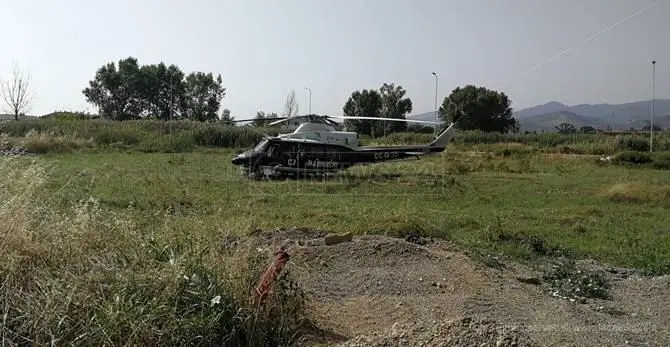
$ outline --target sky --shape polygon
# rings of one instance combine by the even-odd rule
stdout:
[[[110,1],[63,0],[0,0],[2,38],[0,44],[0,79],[9,77],[13,62],[30,73],[36,97],[30,114],[41,115],[57,110],[98,112],[94,105],[88,104],[81,92],[102,65],[132,56],[142,64],[176,64],[185,72],[201,71],[221,74],[226,92],[221,109],[228,108],[236,119],[252,118],[257,111],[282,113],[287,95],[294,89],[301,113],[309,112],[309,87],[312,91],[311,111],[318,114],[341,115],[343,106],[354,90],[377,89],[385,82],[403,86],[413,102],[413,115],[434,110],[436,78],[439,102],[456,87],[472,84],[502,91],[510,97],[515,110],[555,100],[570,105],[584,103],[618,103],[652,98],[652,60],[656,60],[656,98],[670,97],[670,47],[666,38],[670,30],[670,0],[331,0],[191,0],[124,0]]]

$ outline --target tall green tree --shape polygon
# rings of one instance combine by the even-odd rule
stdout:
[[[118,67],[113,63],[108,63],[97,70],[95,77],[82,92],[88,101],[98,107],[100,112],[101,116],[115,120],[128,120],[138,118],[144,109],[143,81],[137,59],[133,57],[129,57],[118,61]]]
[[[354,91],[345,104],[343,108],[343,114],[347,117],[380,117],[382,109],[382,96],[377,90],[369,89],[365,89],[361,91]],[[345,125],[349,130],[357,132],[363,135],[380,136],[379,131],[375,131],[374,122],[378,122],[380,121],[368,120],[345,120]]]
[[[258,127],[263,126],[265,122],[266,116],[264,111],[257,111],[256,115],[254,118],[253,125]]]
[[[234,121],[234,117],[231,115],[231,111],[227,108],[225,108],[222,112],[221,116],[220,117],[221,122],[227,125],[232,125],[234,124],[233,119]]]
[[[93,80],[89,81],[89,85],[82,91],[88,102],[97,106],[102,117],[117,120],[126,120],[142,118],[153,118],[162,120],[184,118],[201,121],[213,120],[217,118],[222,98],[226,95],[226,90],[223,86],[221,76],[214,77],[212,73],[195,72],[185,75],[178,66],[163,63],[140,66],[136,58],[130,57],[118,61],[118,65],[112,62],[104,65],[98,69]]]
[[[512,118],[512,113],[511,102],[507,95],[501,92],[485,88],[472,85],[467,85],[464,87],[458,87],[453,90],[449,96],[444,99],[439,111],[439,115],[443,122],[450,123],[455,120],[457,128],[464,130],[480,130],[490,132],[504,132],[513,131],[517,125],[516,119]]]
[[[405,98],[406,90],[401,86],[396,86],[392,83],[390,84],[384,83],[380,89],[380,93],[382,100],[382,108],[380,113],[382,118],[406,119],[406,115],[412,111],[412,102],[410,98]],[[387,134],[394,132],[402,132],[407,130],[408,123],[404,122],[390,121],[392,122],[376,122],[381,124],[384,133]]]
[[[140,70],[143,79],[142,90],[144,105],[144,113],[142,116],[146,118],[153,118],[162,120],[177,119],[181,118],[186,113],[187,107],[185,103],[185,91],[184,74],[178,66],[174,65],[167,66],[162,62],[158,64],[146,65],[142,66]]]
[[[187,118],[198,121],[204,121],[215,120],[223,98],[225,95],[226,90],[222,85],[222,79],[220,74],[215,78],[212,73],[195,72],[189,74],[185,80],[184,90],[185,106],[187,114]]]

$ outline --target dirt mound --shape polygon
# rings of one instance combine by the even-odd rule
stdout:
[[[450,320],[445,323],[428,325],[418,324],[394,324],[390,329],[358,336],[336,346],[341,347],[365,347],[416,346],[452,346],[456,347],[471,346],[481,347],[486,346],[511,346],[522,347],[539,346],[517,329],[507,329],[503,326],[491,320],[460,318],[462,319]]]
[[[317,336],[308,345],[319,344],[349,346],[482,346],[587,345],[592,346],[633,345],[670,346],[670,335],[663,328],[670,325],[670,295],[668,291],[668,277],[650,278],[638,275],[629,269],[613,268],[593,262],[578,262],[572,266],[555,266],[551,264],[557,259],[546,255],[547,264],[524,265],[504,259],[499,260],[500,266],[490,267],[481,258],[470,258],[469,253],[444,240],[425,239],[416,235],[404,238],[367,235],[355,236],[335,244],[326,244],[327,231],[304,228],[255,231],[252,237],[226,240],[227,244],[251,242],[253,246],[269,252],[281,247],[289,253],[290,259],[286,267],[307,294],[310,320],[320,329],[340,338]]]
[[[358,238],[351,242],[345,242],[330,246],[319,244],[313,246],[299,247],[294,248],[292,256],[299,267],[312,269],[309,273],[304,273],[302,279],[316,296],[328,298],[336,298],[361,295],[394,295],[427,293],[434,292],[436,287],[429,284],[442,280],[443,277],[435,278],[425,271],[425,265],[434,256],[422,247],[401,240],[369,237]]]

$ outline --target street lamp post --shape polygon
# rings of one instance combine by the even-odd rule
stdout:
[[[650,152],[654,151],[653,150],[653,131],[654,123],[655,91],[655,68],[656,60],[652,61],[652,90],[651,111],[651,116],[650,137]]]
[[[171,138],[172,136],[172,129],[173,109],[173,101],[174,103],[173,96],[173,92],[174,86],[173,81],[173,77],[171,74],[170,79],[170,103],[169,120],[168,125],[169,123],[169,133]]]
[[[309,93],[309,114],[313,113],[311,111],[311,104],[312,92],[310,88],[306,87],[305,88]]]
[[[435,121],[437,124],[438,120],[437,104],[438,98],[438,77],[435,71],[431,74],[435,76],[435,92],[434,111]],[[437,136],[437,130],[438,126],[439,125],[435,124],[435,136]]]

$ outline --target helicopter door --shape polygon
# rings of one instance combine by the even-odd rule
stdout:
[[[327,160],[338,162],[340,161],[340,151],[338,150],[339,148],[328,146],[326,149],[326,154]]]
[[[273,159],[277,159],[280,157],[279,144],[272,144],[268,149],[266,153],[269,158]]]
[[[304,160],[304,147],[300,144],[295,144],[290,148],[286,148],[286,153],[288,157],[288,166],[290,167],[299,168]]]

